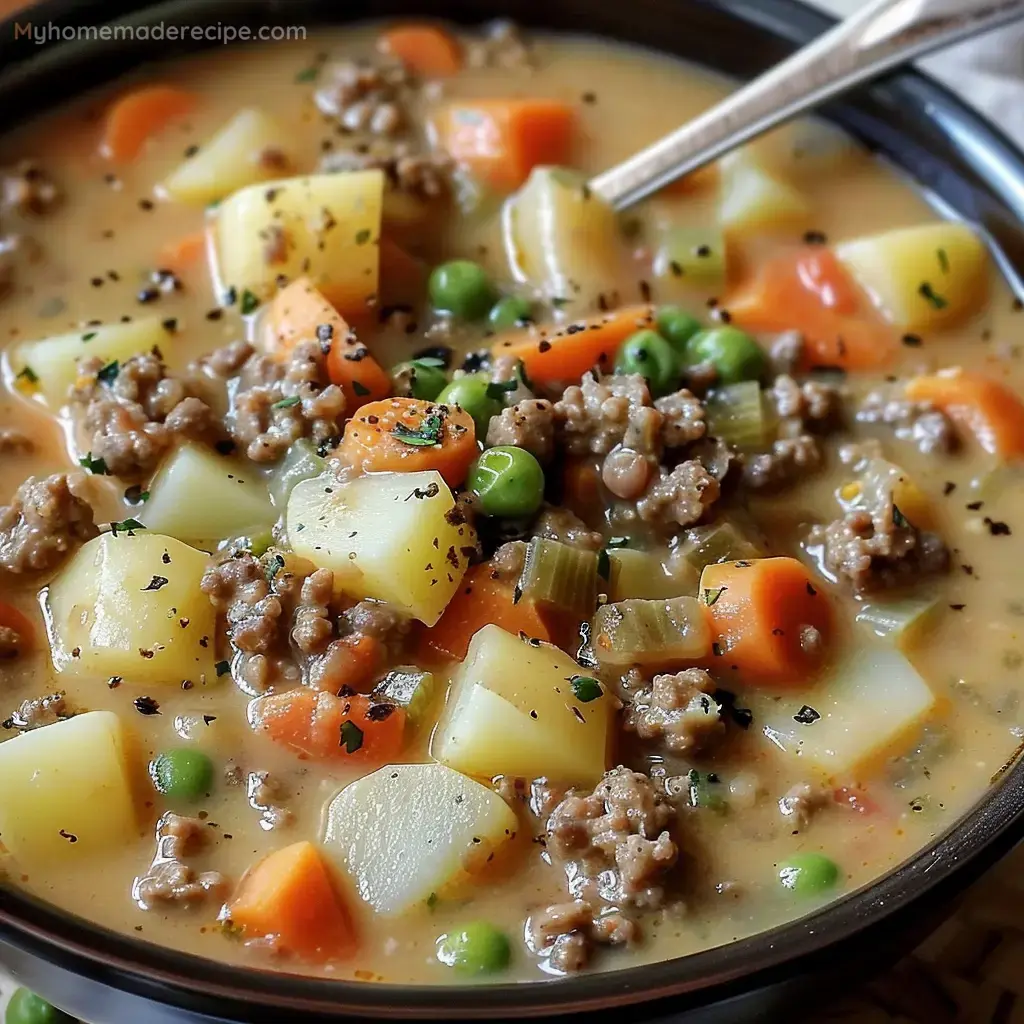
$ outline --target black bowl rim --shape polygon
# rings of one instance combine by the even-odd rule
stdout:
[[[0,887],[0,942],[98,982],[171,1005],[220,1017],[223,1013],[301,1011],[323,1021],[349,1017],[522,1017],[595,1011],[652,1001],[672,1013],[784,981],[795,960],[807,971],[832,966],[868,927],[905,925],[923,903],[949,900],[1024,836],[1024,762],[1014,759],[1001,770],[980,802],[928,846],[879,879],[795,921],[711,949],[660,962],[535,983],[476,986],[413,986],[312,978],[232,965],[164,947],[104,928],[13,888]],[[889,77],[885,88],[894,96],[908,96],[935,121],[958,125],[968,143],[961,154],[978,179],[1017,216],[1024,216],[1024,156],[995,125],[940,84],[915,70]],[[796,0],[690,0],[698,4],[710,4],[791,44],[802,44],[832,24],[834,20]],[[32,8],[32,20],[60,20],[70,12],[79,16],[90,1],[43,0]],[[97,9],[97,23],[163,5],[115,0]],[[0,24],[0,39],[11,39],[16,15]]]

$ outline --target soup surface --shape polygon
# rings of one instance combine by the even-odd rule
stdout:
[[[976,801],[1020,743],[1021,596],[1015,588],[1024,426],[1015,305],[970,227],[942,222],[897,175],[822,125],[791,126],[617,218],[583,182],[715,101],[726,87],[655,54],[580,38],[524,38],[508,25],[460,36],[435,27],[374,25],[162,65],[28,126],[3,142],[4,385],[0,400],[1,837],[7,881],[90,920],[162,944],[241,964],[366,981],[447,983],[478,976],[530,980],[687,954],[800,916],[890,870],[946,828]]]

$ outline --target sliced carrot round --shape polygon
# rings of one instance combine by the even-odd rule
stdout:
[[[440,405],[413,398],[397,397],[366,404],[348,423],[337,453],[340,459],[366,472],[414,472],[437,470],[451,488],[464,483],[470,465],[478,453],[474,422],[471,416],[458,406]]]
[[[165,85],[152,85],[137,89],[123,96],[112,105],[107,116],[101,148],[102,155],[117,163],[126,163],[138,156],[147,140],[160,132],[171,123],[188,115],[194,107],[196,100],[194,95],[179,88]]]

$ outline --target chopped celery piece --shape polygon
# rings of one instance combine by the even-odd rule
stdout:
[[[711,773],[701,772],[692,768],[687,774],[687,797],[691,807],[708,809],[720,813],[727,811],[727,805],[722,795],[718,777]]]
[[[610,573],[608,592],[612,602],[630,599],[653,599],[678,597],[694,590],[699,576],[688,563],[674,564],[675,573],[670,573],[666,566],[655,553],[628,548],[608,550]]]
[[[591,632],[593,649],[602,666],[627,667],[634,665],[660,667],[674,663],[701,660],[711,653],[711,639],[708,624],[700,604],[695,597],[680,597],[666,600],[629,600],[601,606],[594,615]]]
[[[760,557],[764,552],[762,548],[748,537],[735,523],[726,518],[712,525],[688,530],[681,552],[689,564],[700,573],[707,565],[725,561],[730,561]]]
[[[719,226],[701,228],[689,227],[674,227],[667,230],[655,254],[653,266],[655,275],[662,278],[684,278],[696,284],[715,284],[724,281],[726,270],[726,249],[724,236]]]
[[[419,726],[425,718],[436,695],[435,679],[433,673],[422,670],[414,666],[398,666],[390,671],[374,688],[374,694],[377,698],[390,702],[406,709],[408,722],[414,728]]]
[[[547,605],[588,618],[592,615],[597,602],[599,557],[596,552],[574,548],[566,544],[542,537],[533,537],[528,547],[525,564],[516,590],[517,598],[525,596],[538,603]]]
[[[300,482],[320,475],[326,467],[326,460],[318,454],[315,446],[307,439],[300,439],[290,446],[284,458],[269,479],[268,487],[275,506],[280,510],[286,506],[292,489]]]
[[[709,433],[741,449],[762,449],[770,440],[770,424],[759,383],[752,380],[717,388],[709,395],[705,405]]]
[[[939,604],[939,598],[932,597],[908,597],[900,600],[864,603],[856,615],[856,621],[863,624],[880,638],[888,640],[900,648],[904,648],[915,641],[921,631],[926,628]]]

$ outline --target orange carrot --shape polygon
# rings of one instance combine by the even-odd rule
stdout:
[[[478,454],[473,418],[458,406],[441,406],[414,398],[399,397],[373,402],[364,406],[357,415],[348,421],[338,453],[339,458],[367,472],[415,472],[436,469],[451,487],[458,487],[465,480],[469,466]]]
[[[337,639],[332,643],[323,657],[317,660],[308,684],[315,689],[337,692],[345,687],[357,692],[368,692],[376,678],[383,669],[386,658],[386,649],[380,640],[370,635],[357,633]]]
[[[822,662],[831,633],[831,609],[826,595],[813,581],[807,567],[792,557],[771,557],[709,565],[702,571],[698,596],[706,606],[714,643],[713,664],[736,670],[752,680],[796,686],[805,684]],[[807,627],[817,630],[819,637],[810,643]]]
[[[461,660],[465,657],[471,637],[484,625],[495,624],[514,634],[521,631],[532,637],[547,641],[551,639],[549,630],[534,604],[525,598],[514,604],[514,588],[510,583],[492,578],[493,567],[485,563],[470,568],[465,575],[460,588],[453,597],[439,621],[420,635],[419,644],[424,654],[447,660]]]
[[[272,939],[275,947],[283,953],[319,964],[346,958],[355,952],[357,944],[356,933],[348,911],[341,900],[317,847],[309,841],[301,841],[270,853],[245,873],[227,909],[228,918],[233,926],[240,928],[245,939],[263,938]]]
[[[107,116],[101,147],[102,155],[117,163],[130,162],[140,153],[147,140],[160,132],[170,124],[187,116],[195,106],[195,95],[176,87],[163,85],[152,85],[139,88],[123,96],[112,105]]]
[[[197,264],[205,261],[207,249],[207,236],[205,230],[200,230],[172,241],[161,248],[158,255],[158,265],[161,269],[165,268],[180,276]]]
[[[539,383],[577,382],[585,372],[594,367],[610,369],[620,344],[634,332],[654,324],[654,307],[644,304],[623,308],[561,326],[532,326],[511,332],[492,345],[493,356],[510,356],[521,360],[528,377]]]
[[[393,27],[385,31],[378,40],[378,48],[384,53],[397,58],[410,70],[421,77],[434,78],[448,77],[458,72],[462,64],[459,43],[451,34],[436,26],[419,24],[407,24]]]
[[[1024,402],[1004,384],[978,373],[954,367],[930,376],[911,378],[904,391],[909,400],[931,402],[945,412],[962,428],[972,433],[981,447],[986,451],[1006,459],[1024,459]]]
[[[563,473],[563,504],[589,525],[596,525],[602,518],[604,503],[600,473],[597,467],[591,459],[572,458],[566,461]]]
[[[725,305],[734,324],[753,331],[799,330],[804,336],[806,360],[809,365],[837,366],[853,371],[874,369],[890,361],[899,347],[894,331],[883,323],[830,249],[812,247],[784,253],[762,265],[755,276],[727,299]]]
[[[301,688],[265,695],[250,702],[250,721],[255,731],[266,735],[274,742],[289,749],[303,759],[349,762],[355,765],[382,764],[396,757],[402,749],[406,715],[404,709],[395,707],[387,712],[370,712],[375,705],[365,696],[358,694],[340,697],[330,692]]]
[[[35,635],[35,629],[27,616],[14,606],[4,601],[0,601],[0,633],[9,631],[15,635],[10,637],[10,641],[20,654],[34,647]]]
[[[659,190],[658,195],[675,196],[689,195],[709,188],[719,182],[720,176],[719,164],[711,163],[672,182]]]
[[[292,282],[276,294],[270,305],[267,320],[270,336],[269,349],[283,359],[299,340],[317,340],[330,345],[327,357],[327,370],[331,382],[341,387],[346,397],[346,411],[351,412],[370,402],[388,395],[391,390],[390,377],[359,340],[346,321],[308,278],[302,277]]]
[[[455,100],[441,110],[434,123],[440,145],[459,163],[481,179],[499,190],[512,191],[522,185],[534,167],[540,165],[562,165],[569,162],[575,118],[574,107],[561,101],[536,98]]]
[[[423,263],[408,253],[401,245],[386,235],[382,235],[380,241],[379,291],[382,306],[392,306],[399,303],[416,304],[424,292],[426,269]]]

